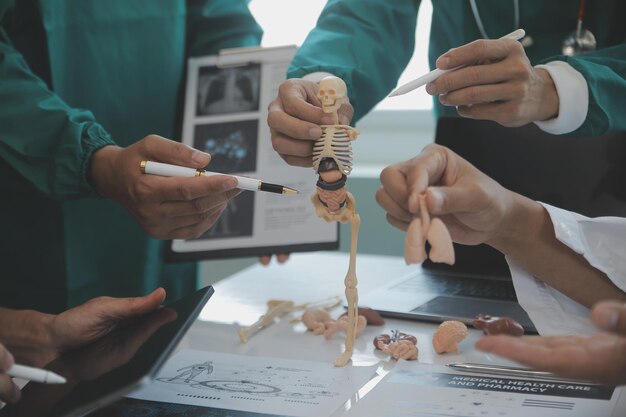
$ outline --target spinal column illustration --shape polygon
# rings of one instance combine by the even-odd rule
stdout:
[[[322,110],[333,117],[333,124],[321,126],[322,136],[315,142],[313,152],[313,167],[319,175],[316,191],[311,198],[316,210],[316,214],[328,222],[337,221],[345,224],[349,222],[351,226],[350,258],[348,271],[345,278],[345,292],[348,304],[348,325],[345,344],[345,352],[334,361],[335,366],[344,366],[351,358],[357,331],[358,299],[356,269],[356,253],[360,218],[356,211],[355,199],[347,190],[345,186],[347,178],[352,169],[352,155],[351,142],[357,138],[358,131],[350,126],[339,124],[337,111],[345,100],[347,89],[345,83],[339,78],[332,76],[321,80],[319,84],[318,97],[321,102]]]

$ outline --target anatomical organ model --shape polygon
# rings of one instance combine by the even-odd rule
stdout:
[[[419,197],[419,209],[420,215],[415,217],[410,224],[407,230],[404,249],[404,256],[407,264],[422,263],[428,256],[432,262],[446,263],[452,265],[455,261],[454,250],[450,234],[444,223],[438,218],[431,218],[426,206],[425,195],[421,194]],[[430,251],[427,256],[426,249],[426,240],[430,243],[431,247]]]
[[[395,359],[417,360],[419,351],[417,345],[417,338],[414,336],[394,330],[391,334],[382,334],[375,337],[374,342],[375,348],[389,355]]]

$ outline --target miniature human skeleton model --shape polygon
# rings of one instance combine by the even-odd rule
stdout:
[[[459,343],[468,336],[469,332],[465,324],[461,322],[452,320],[454,321],[445,321],[438,327],[433,336],[433,345],[434,349],[438,354],[447,353],[459,353]]]
[[[454,250],[450,234],[444,223],[438,218],[431,218],[427,209],[425,199],[425,195],[419,195],[419,204],[420,216],[414,218],[408,228],[406,235],[404,249],[404,257],[407,264],[422,263],[427,257],[434,262],[451,264],[454,264],[455,260]],[[426,241],[430,242],[431,248],[428,254],[426,252]]]
[[[346,97],[347,89],[345,83],[338,77],[330,76],[321,80],[319,84],[318,95],[324,113],[331,115],[333,123],[321,126],[322,136],[315,142],[313,150],[313,167],[319,175],[316,191],[311,198],[316,210],[316,214],[327,222],[336,221],[351,224],[350,262],[345,281],[345,292],[348,303],[348,325],[345,344],[345,350],[341,356],[334,361],[335,366],[344,366],[351,358],[357,331],[358,300],[356,270],[356,252],[360,218],[356,211],[355,200],[345,187],[346,180],[352,169],[352,158],[351,141],[355,140],[359,131],[347,125],[339,125],[338,111]]]
[[[415,336],[400,332],[397,330],[393,330],[391,335],[387,334],[382,334],[374,338],[374,346],[379,350],[393,357],[394,359],[417,360],[418,356],[417,339]]]

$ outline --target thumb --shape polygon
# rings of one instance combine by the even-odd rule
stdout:
[[[593,307],[592,314],[592,320],[598,327],[604,330],[610,331],[624,335],[626,335],[626,304],[619,301],[603,301],[598,303]]]
[[[456,186],[430,186],[426,191],[426,202],[428,210],[431,214],[436,215],[454,214],[456,213],[469,211],[467,204],[471,199],[470,191]]]
[[[417,213],[418,209],[418,196],[424,192],[430,184],[436,184],[440,182],[446,173],[454,164],[454,153],[441,145],[431,144],[425,147],[420,154],[410,160],[404,162],[398,165],[406,177],[407,188],[409,191],[408,208],[411,213]]]
[[[148,158],[153,158],[155,161],[182,166],[196,168],[203,168],[209,164],[211,157],[208,153],[203,152],[184,144],[155,135],[152,135],[146,138],[146,149]]]
[[[162,288],[158,288],[150,294],[142,297],[120,298],[110,298],[105,309],[108,315],[117,319],[123,320],[149,313],[155,310],[161,305],[165,298],[165,290]]]

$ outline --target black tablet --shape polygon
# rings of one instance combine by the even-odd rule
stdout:
[[[49,364],[46,368],[66,377],[68,382],[62,385],[50,385],[30,383],[23,388],[21,400],[16,404],[7,406],[0,410],[0,416],[39,417],[68,417],[83,416],[116,400],[151,381],[182,338],[214,291],[212,287],[208,286],[184,298],[174,302],[150,314],[128,322],[103,338],[87,346],[71,352]]]

